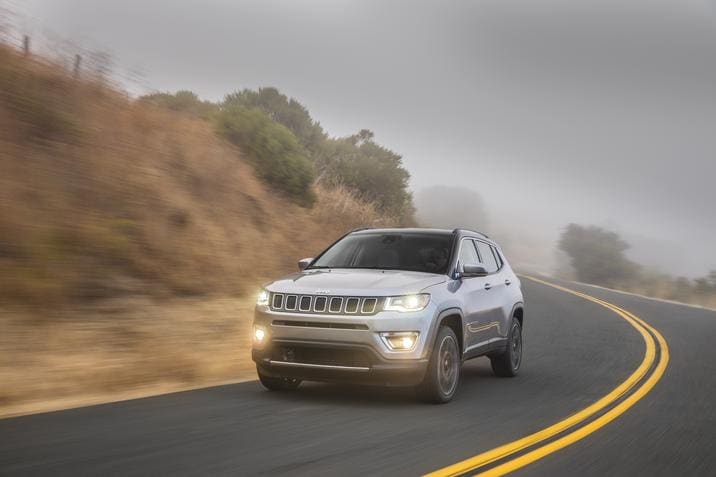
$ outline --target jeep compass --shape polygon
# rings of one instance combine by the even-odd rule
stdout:
[[[510,267],[500,247],[484,234],[468,230],[404,229],[361,229],[344,235],[317,257],[300,260],[298,272],[267,284],[259,293],[254,317],[252,354],[261,383],[270,390],[288,390],[297,388],[302,380],[354,382],[394,386],[414,386],[425,399],[438,403],[450,402],[457,390],[462,362],[481,356],[489,357],[495,375],[511,377],[517,374],[522,363],[522,328],[524,324],[524,306],[519,280]]]

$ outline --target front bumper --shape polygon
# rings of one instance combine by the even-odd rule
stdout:
[[[298,378],[303,380],[370,384],[390,386],[407,386],[419,384],[423,379],[427,366],[427,359],[390,361],[382,359],[369,348],[354,344],[283,340],[275,340],[264,350],[252,349],[252,357],[261,373],[269,376]],[[332,360],[321,359],[317,349],[335,355]],[[354,355],[365,356],[357,361],[341,361],[341,357]],[[300,357],[287,360],[286,350],[295,352]],[[302,353],[301,350],[310,350],[310,353]],[[314,359],[304,359],[311,355]],[[278,354],[276,348],[281,349]]]
[[[293,377],[306,380],[347,382],[398,386],[419,384],[425,375],[432,336],[433,310],[428,308],[416,313],[383,312],[372,316],[345,316],[274,312],[265,307],[257,307],[253,324],[266,332],[262,343],[253,342],[252,357],[261,373],[270,376]],[[388,331],[416,331],[420,334],[414,349],[410,351],[394,351],[389,349],[380,337],[380,333]]]

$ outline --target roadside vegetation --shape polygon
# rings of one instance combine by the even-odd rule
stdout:
[[[375,142],[374,133],[366,128],[348,137],[331,138],[300,102],[281,93],[275,88],[268,87],[255,90],[247,89],[228,94],[219,104],[200,100],[195,94],[188,91],[173,93],[158,93],[141,97],[140,101],[210,121],[220,135],[243,150],[259,176],[268,184],[305,206],[310,206],[315,199],[313,184],[317,182],[329,188],[341,187],[363,200],[375,205],[378,212],[394,218],[399,224],[412,224],[414,211],[411,194],[408,189],[409,173],[403,166],[401,156]]]
[[[253,376],[248,354],[251,311],[256,290],[267,278],[296,269],[296,259],[315,254],[345,231],[361,226],[395,225],[412,220],[406,173],[396,156],[367,139],[347,149],[406,179],[394,182],[399,206],[385,192],[369,194],[368,170],[342,179],[336,171],[321,175],[336,158],[331,158],[326,145],[332,141],[306,113],[300,115],[316,137],[287,113],[229,98],[219,105],[200,100],[190,92],[153,95],[136,101],[113,87],[105,76],[84,73],[76,75],[42,57],[23,54],[8,46],[0,46],[0,356],[0,415],[17,406],[158,386],[167,388]],[[299,104],[280,95],[278,103],[300,111]]]
[[[629,260],[625,254],[630,246],[617,233],[594,226],[584,226],[576,224],[568,224],[559,241],[559,248],[569,256],[573,275],[569,277],[584,282],[636,293],[653,297],[701,305],[716,308],[716,270],[712,271],[706,276],[694,279],[673,276],[641,266]]]

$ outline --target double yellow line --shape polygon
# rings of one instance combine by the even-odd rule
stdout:
[[[586,294],[532,277],[525,277],[538,283],[555,288],[598,304],[612,311],[624,319],[640,333],[646,346],[644,358],[641,363],[629,377],[609,393],[594,403],[578,412],[540,431],[428,474],[431,477],[440,477],[461,475],[469,472],[481,476],[500,476],[516,470],[578,441],[604,426],[625,412],[649,392],[662,376],[669,360],[669,356],[667,343],[659,332],[635,315],[613,304]],[[589,419],[608,407],[608,410],[594,419]],[[657,345],[659,352],[658,363],[653,367],[656,357]],[[482,471],[487,466],[498,461],[503,461]],[[573,429],[560,437],[554,437],[571,429]],[[510,459],[516,452],[520,454]]]

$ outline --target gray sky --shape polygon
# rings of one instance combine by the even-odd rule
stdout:
[[[435,184],[452,184],[474,188],[484,199],[492,223],[518,224],[513,233],[538,242],[556,238],[560,228],[569,222],[591,223],[616,229],[634,244],[633,256],[678,274],[699,275],[716,266],[716,206],[716,9],[715,0],[631,1],[594,0],[438,1],[154,0],[27,0],[13,7],[23,17],[20,26],[31,32],[50,30],[87,48],[108,50],[119,66],[144,71],[143,85],[160,90],[191,89],[207,99],[218,99],[231,90],[272,85],[301,101],[332,135],[346,135],[365,127],[373,130],[379,142],[403,154],[415,190]]]

